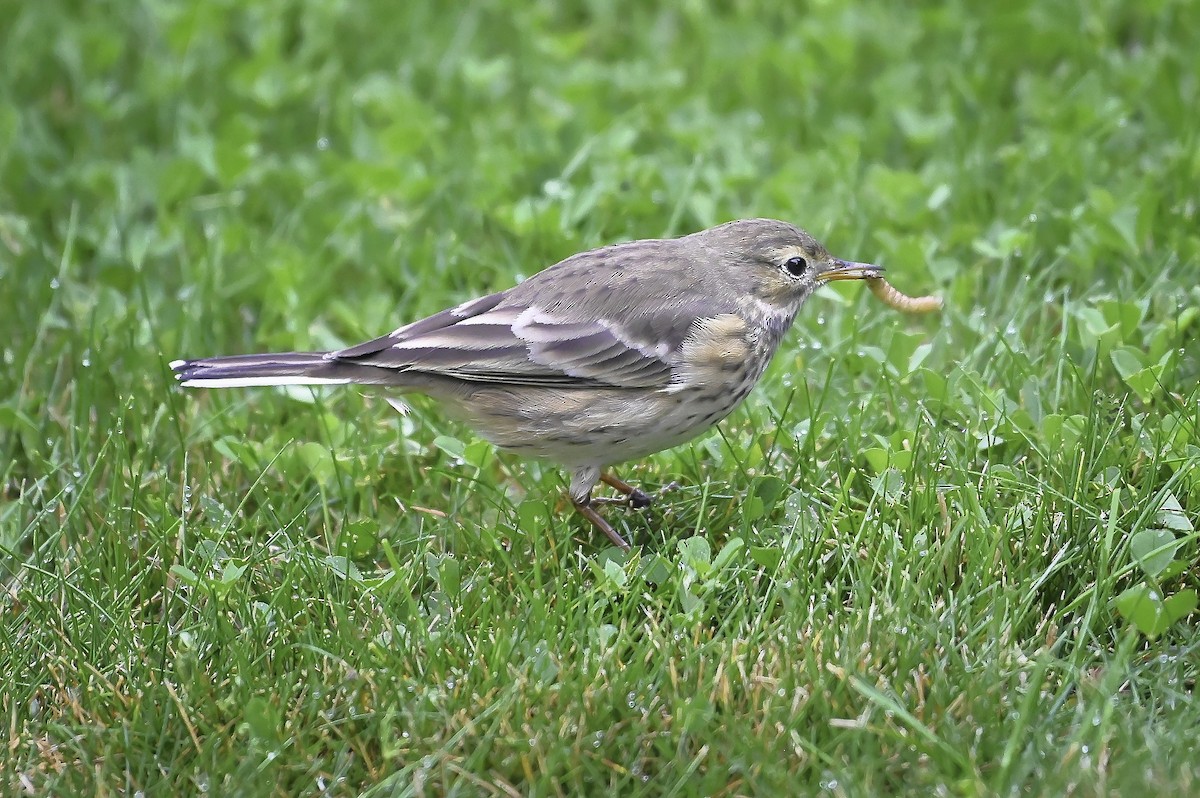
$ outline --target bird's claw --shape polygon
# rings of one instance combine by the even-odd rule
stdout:
[[[681,487],[677,482],[672,481],[652,493],[648,493],[638,488],[634,488],[630,486],[630,490],[623,496],[603,497],[596,497],[591,500],[593,504],[608,505],[625,505],[631,508],[640,510],[651,507],[658,498]]]

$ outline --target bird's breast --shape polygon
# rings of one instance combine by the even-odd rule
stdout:
[[[708,318],[697,320],[682,344],[676,356],[672,379],[666,390],[670,393],[698,390],[720,390],[742,379],[753,352],[748,324],[741,316],[734,314],[722,314]]]

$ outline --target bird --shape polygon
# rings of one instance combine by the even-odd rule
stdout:
[[[593,491],[601,481],[623,494],[630,507],[649,507],[653,497],[618,478],[609,467],[684,444],[728,416],[758,383],[805,301],[823,284],[845,280],[881,280],[882,267],[836,258],[806,230],[777,219],[757,218],[731,221],[681,237],[626,241],[574,254],[507,289],[469,300],[365,342],[335,351],[237,355],[172,361],[169,366],[182,386],[193,388],[353,384],[385,387],[390,395],[416,392],[433,397],[440,407],[500,449],[557,464],[569,473],[568,495],[574,508],[617,547],[628,552],[630,545],[598,511]]]

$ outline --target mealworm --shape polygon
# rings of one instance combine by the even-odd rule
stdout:
[[[916,297],[907,296],[899,291],[881,277],[867,278],[867,283],[872,293],[879,299],[889,306],[903,312],[920,313],[929,313],[938,310],[944,305],[941,298],[933,295]]]

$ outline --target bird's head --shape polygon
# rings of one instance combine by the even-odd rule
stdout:
[[[730,289],[781,313],[793,313],[820,286],[831,281],[863,279],[882,276],[883,269],[874,265],[841,260],[830,255],[825,247],[804,230],[786,222],[770,219],[751,219],[731,222],[695,234],[699,244],[712,252],[721,264],[722,276],[728,283]]]

